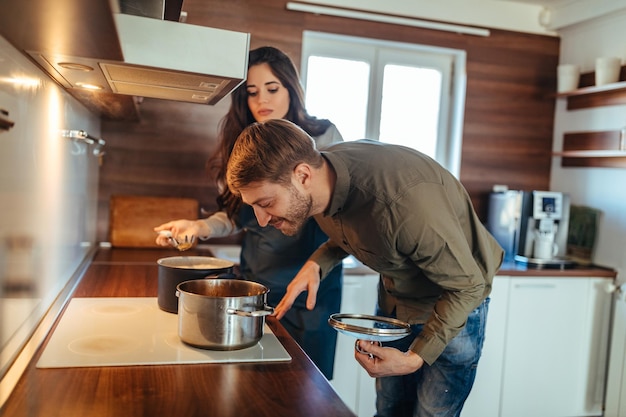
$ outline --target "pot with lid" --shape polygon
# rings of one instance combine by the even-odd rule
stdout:
[[[158,305],[163,310],[172,313],[177,313],[178,307],[178,300],[176,296],[177,285],[185,281],[210,277],[223,277],[227,278],[232,277],[232,271],[234,266],[233,262],[223,259],[205,256],[176,256],[164,258],[157,260],[158,268]]]
[[[265,316],[273,313],[273,308],[266,305],[266,297],[269,290],[261,284],[250,281],[235,279],[201,279],[183,282],[177,286],[176,296],[178,297],[178,333],[182,341],[195,347],[217,350],[234,350],[241,349],[255,345],[262,338],[265,321]]]

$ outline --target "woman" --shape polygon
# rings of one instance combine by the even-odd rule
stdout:
[[[287,236],[272,227],[261,228],[258,224],[251,207],[245,205],[224,186],[226,165],[236,139],[243,129],[252,123],[275,119],[287,119],[297,124],[316,140],[318,148],[343,140],[340,133],[329,120],[316,118],[308,114],[304,106],[304,94],[295,65],[287,55],[274,47],[261,47],[250,52],[247,80],[232,93],[232,101],[229,111],[222,121],[219,149],[210,161],[210,166],[216,173],[216,179],[222,191],[217,200],[220,211],[206,219],[192,220],[175,220],[156,227],[155,232],[169,230],[178,241],[224,237],[244,230],[240,263],[240,268],[243,278],[261,283],[269,288],[268,304],[275,305],[285,296],[286,287],[313,251],[326,241],[327,237],[312,219],[297,235]],[[328,379],[332,379],[334,358],[337,334],[327,323],[328,316],[339,311],[341,299],[342,269],[338,265],[320,285],[317,304],[313,310],[307,310],[305,304],[305,293],[301,295],[287,315],[280,320],[283,325]],[[166,237],[159,235],[156,242],[164,247],[170,242]]]

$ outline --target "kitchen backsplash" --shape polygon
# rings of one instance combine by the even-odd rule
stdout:
[[[83,130],[92,135],[100,136],[100,120],[60,88],[21,53],[0,36],[0,105],[4,119],[14,123],[12,127],[0,130],[0,374],[0,381],[17,353],[95,244],[99,160],[93,153],[92,145],[62,136],[64,130]]]

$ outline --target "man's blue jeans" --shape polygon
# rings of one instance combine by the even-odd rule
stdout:
[[[416,372],[410,375],[377,378],[376,383],[377,398],[376,402],[377,412],[376,417],[458,417],[472,387],[483,345],[489,300],[489,297],[471,313],[464,328],[449,344],[432,366],[425,364]],[[411,325],[413,334],[397,341],[387,343],[383,345],[397,348],[402,351],[407,351],[415,336],[420,332],[423,325]]]

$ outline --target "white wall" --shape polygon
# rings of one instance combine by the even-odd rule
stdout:
[[[612,267],[618,269],[620,281],[624,281],[626,272],[626,169],[598,168],[562,168],[560,158],[553,158],[551,189],[570,193],[572,204],[592,206],[602,211],[598,242],[594,257],[595,263]],[[605,17],[566,28],[561,30],[561,47],[560,62],[580,65],[583,72],[593,71],[595,58],[599,56],[615,56],[622,59],[626,58],[626,10]],[[567,111],[565,99],[558,99],[555,116],[554,151],[561,151],[564,132],[618,130],[626,126],[626,106],[613,106]]]
[[[598,235],[598,241],[593,259],[596,264],[608,266],[617,269],[619,283],[626,283],[626,169],[608,168],[562,168],[560,158],[553,158],[551,189],[564,191],[570,193],[573,204],[586,205],[599,209],[602,213]],[[561,39],[560,62],[577,64],[581,66],[583,73],[593,71],[595,58],[599,56],[616,56],[624,60],[626,56],[626,11],[620,11],[607,16],[565,28],[560,31]],[[626,303],[622,294],[616,305],[609,362],[605,417],[626,417],[626,408],[626,336],[623,330],[626,326]],[[563,132],[618,130],[626,126],[626,105],[613,106],[567,111],[565,100],[559,99],[555,115],[554,151],[562,149]]]

